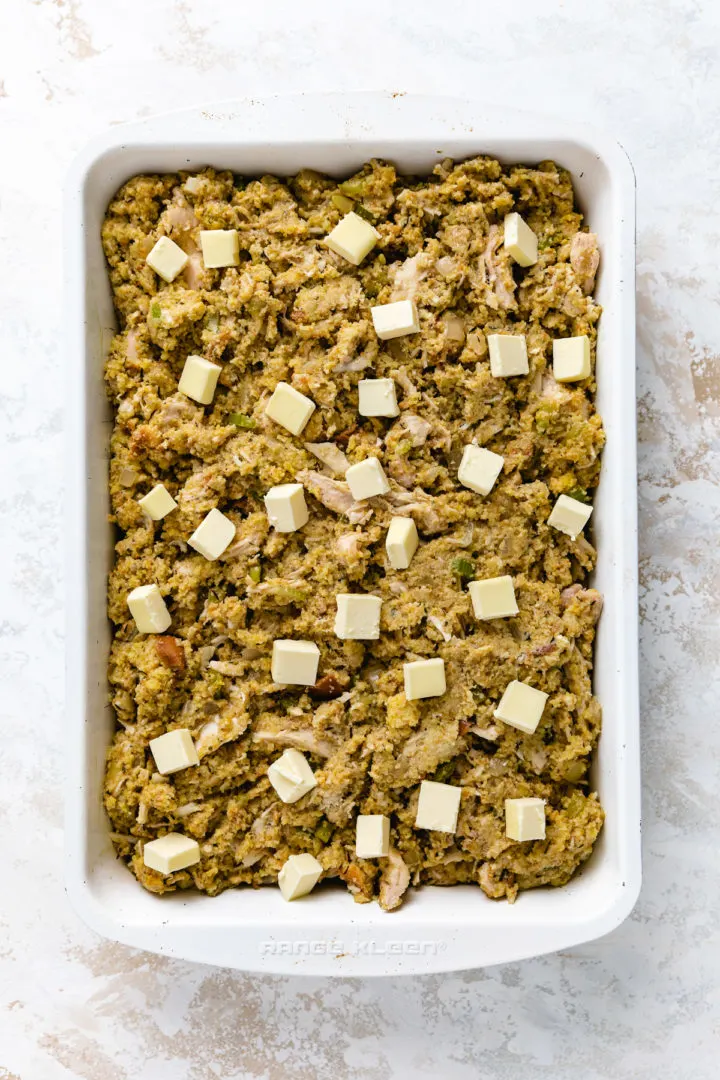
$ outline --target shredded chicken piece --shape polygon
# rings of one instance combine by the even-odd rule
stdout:
[[[542,376],[541,395],[543,398],[560,401],[568,400],[572,393],[564,386],[556,381],[552,374],[547,373]]]
[[[438,515],[432,505],[432,497],[417,488],[414,492],[402,492],[393,490],[385,496],[377,496],[373,501],[384,508],[396,513],[400,516],[409,516],[413,517],[420,530],[430,535],[441,531],[444,527]]]
[[[435,259],[425,252],[419,252],[398,265],[395,272],[393,286],[390,299],[393,302],[405,299],[413,299],[417,293],[421,282],[426,279],[430,270],[435,264]]]
[[[600,258],[597,235],[590,232],[579,232],[572,238],[570,253],[570,264],[580,287],[585,295],[592,293],[595,285],[595,280]]]
[[[437,268],[444,277],[451,277],[457,268],[456,260],[450,256],[443,256],[437,260]]]
[[[410,872],[405,862],[397,849],[390,847],[387,862],[380,877],[379,902],[382,908],[388,911],[393,910],[400,905],[402,898],[410,883]]]
[[[268,831],[274,827],[279,811],[277,804],[272,804],[262,811],[254,821],[250,827],[250,832],[254,840],[262,840]]]
[[[452,635],[447,630],[439,617],[432,615],[427,615],[427,621],[437,629],[446,643],[452,640]]]
[[[497,258],[498,251],[503,242],[503,231],[498,225],[492,225],[489,230],[488,241],[483,256],[487,279],[496,296],[501,308],[508,310],[516,306],[514,291],[515,285],[513,280],[512,288],[506,279],[508,275],[503,273],[503,268],[499,266]]]
[[[255,851],[245,854],[242,858],[241,863],[244,868],[249,868],[260,862],[264,855],[264,851]]]
[[[529,761],[534,771],[539,775],[542,771],[547,761],[548,755],[547,751],[541,747],[534,747],[529,754]]]
[[[201,647],[198,651],[198,655],[200,662],[201,669],[207,668],[214,655],[216,648],[214,645],[207,645]]]
[[[268,742],[307,751],[323,758],[328,758],[335,752],[336,746],[328,740],[322,739],[309,729],[297,730],[286,730],[277,731],[257,730],[252,733],[252,739],[256,742]]]
[[[128,362],[132,363],[137,361],[138,357],[137,348],[137,336],[135,330],[130,330],[127,335],[126,340],[126,353]]]
[[[347,484],[327,477],[323,474],[308,470],[298,471],[298,481],[304,485],[326,508],[340,514],[345,514],[352,523],[362,523],[368,520],[372,515],[372,509],[354,500]]]
[[[118,479],[122,487],[130,487],[134,486],[138,479],[136,471],[129,467],[125,466],[120,471]]]
[[[189,257],[186,265],[182,273],[183,281],[187,288],[194,290],[202,288],[205,269],[201,254],[198,252],[193,252]]]
[[[432,429],[432,425],[427,421],[416,415],[411,413],[404,413],[396,423],[409,435],[414,448],[422,447],[427,440],[429,434]]]
[[[217,750],[220,746],[239,738],[248,728],[251,719],[246,713],[240,716],[216,717],[204,724],[195,740],[196,749],[200,758]]]
[[[159,426],[170,425],[174,422],[194,420],[198,414],[198,407],[181,394],[177,393],[164,400],[161,408],[154,419],[158,422]]]
[[[184,196],[180,189],[176,189],[173,196],[173,202],[161,215],[160,222],[168,231],[173,238],[177,240],[177,234],[187,234],[200,227],[200,223],[193,210],[186,201]],[[189,254],[191,250],[198,250],[197,245],[192,237],[187,237],[183,235],[182,240],[191,243],[191,248],[187,247],[185,242],[181,245]]]
[[[220,674],[227,677],[235,677],[242,678],[246,672],[246,664],[211,660],[208,665],[210,669],[216,671]]]
[[[453,313],[449,313],[444,316],[443,320],[445,336],[449,342],[461,343],[465,341],[465,327],[462,319],[457,315]]]
[[[408,396],[417,393],[417,388],[403,368],[397,371],[395,376],[396,380]]]
[[[236,558],[245,555],[252,555],[257,553],[260,549],[262,538],[257,536],[243,536],[226,550],[224,554],[225,558]]]
[[[597,622],[602,612],[604,601],[603,596],[595,589],[586,589],[579,585],[573,585],[563,590],[561,594],[561,600],[566,607],[576,599],[584,604],[591,615],[593,625]]]
[[[334,442],[325,442],[321,443],[304,443],[305,449],[319,459],[330,471],[332,475],[343,475],[351,465],[346,456]]]
[[[366,369],[371,363],[370,357],[363,354],[345,358],[335,365],[334,371],[338,373],[353,372],[359,372]]]

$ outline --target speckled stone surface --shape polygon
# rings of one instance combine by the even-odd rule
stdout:
[[[368,0],[358,9],[327,3],[154,0],[4,0],[0,53],[0,325],[2,481],[0,500],[0,1080],[207,1080],[443,1077],[452,1080],[608,1080],[709,1080],[718,1076],[720,1029],[719,869],[715,802],[720,792],[720,725],[718,721],[720,453],[720,268],[720,7],[691,0],[657,0],[652,4],[581,0],[547,5],[416,0],[412,5]],[[62,888],[62,710],[63,680],[61,245],[60,179],[74,153],[95,130],[179,105],[276,91],[362,88],[454,93],[585,119],[617,135],[635,162],[639,183],[638,300],[645,885],[634,916],[610,937],[562,955],[466,974],[373,982],[255,977],[165,960],[104,942],[83,927],[68,906]]]

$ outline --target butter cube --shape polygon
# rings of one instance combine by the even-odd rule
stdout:
[[[574,540],[582,531],[591,516],[593,507],[580,501],[565,495],[560,495],[548,518],[548,524],[569,536]]]
[[[166,283],[171,283],[183,269],[188,261],[188,255],[176,244],[170,238],[163,236],[156,243],[146,258],[147,263]]]
[[[535,733],[543,713],[548,694],[538,690],[525,683],[515,680],[509,683],[494,713],[494,717],[517,729],[529,734]]]
[[[384,378],[380,379],[361,379],[358,384],[359,398],[358,410],[360,415],[368,417],[395,417],[399,415],[399,408],[397,403],[395,383],[392,378]]]
[[[177,508],[177,503],[167,490],[163,484],[156,484],[151,491],[139,500],[139,504],[146,515],[152,520],[157,521],[162,519],[175,509]]]
[[[269,766],[267,775],[270,782],[278,795],[283,802],[289,804],[296,802],[305,794],[314,788],[317,783],[313,770],[304,755],[296,749],[288,749]]]
[[[494,377],[510,377],[528,374],[529,368],[526,341],[525,335],[497,334],[487,334],[491,372]]]
[[[382,340],[390,340],[402,336],[419,332],[420,327],[417,309],[414,300],[403,300],[395,302],[371,307],[371,315],[377,336]]]
[[[485,620],[513,616],[518,614],[518,607],[516,601],[512,576],[504,576],[470,582],[469,591],[475,616],[481,620]]]
[[[269,521],[277,532],[287,533],[296,531],[304,526],[309,520],[309,514],[305,499],[303,486],[297,482],[272,487],[267,493],[264,498],[265,505]]]
[[[512,213],[505,216],[504,227],[504,247],[519,266],[527,267],[537,262],[538,254],[537,236],[518,213]]]
[[[186,729],[176,729],[150,741],[149,746],[157,767],[157,771],[163,775],[169,775],[199,764],[199,758],[190,731]]]
[[[359,815],[356,820],[356,856],[365,859],[387,857],[389,853],[390,829],[390,820],[386,815]]]
[[[164,875],[168,875],[196,864],[200,861],[200,848],[197,841],[180,833],[169,833],[144,845],[143,854],[143,859],[146,866],[159,872]]]
[[[214,396],[221,367],[202,357],[190,355],[186,360],[178,386],[179,391],[199,403],[205,405],[211,404]]]
[[[461,787],[425,780],[421,782],[415,823],[414,827],[455,834],[461,797]]]
[[[206,516],[188,540],[188,544],[207,559],[214,562],[227,548],[235,535],[236,527],[234,523],[217,509],[213,509]]]
[[[354,500],[363,500],[374,496],[386,494],[391,490],[383,468],[378,459],[374,457],[369,457],[350,467],[344,474]]]
[[[313,401],[285,382],[279,382],[267,404],[265,410],[266,415],[295,435],[299,435],[306,425],[316,406]]]
[[[170,626],[171,617],[159,589],[156,584],[135,587],[127,596],[127,603],[139,633],[162,633]]]
[[[336,596],[337,604],[337,611],[334,629],[336,636],[344,640],[378,640],[380,635],[380,619],[382,604],[382,600],[378,597],[372,595],[340,594]]]
[[[273,643],[273,648],[271,670],[272,678],[275,683],[287,685],[314,685],[317,680],[317,674],[320,652],[319,647],[313,642],[300,640],[276,639]]]
[[[292,901],[310,893],[317,883],[322,873],[322,866],[312,854],[305,853],[290,856],[282,867],[278,876],[278,885],[285,901]]]
[[[445,693],[446,689],[445,666],[442,657],[405,663],[403,666],[405,695],[407,700],[413,700],[439,696]]]
[[[504,460],[502,456],[473,444],[467,444],[464,449],[458,472],[458,479],[462,485],[479,494],[486,496],[490,493],[503,467]]]
[[[356,266],[360,264],[374,246],[380,237],[379,232],[368,222],[351,210],[346,214],[325,239],[325,243],[330,249]]]
[[[239,246],[237,230],[203,230],[199,233],[204,265],[207,268],[219,268],[239,265]]]
[[[417,527],[414,520],[410,517],[394,516],[391,520],[386,537],[386,550],[391,567],[395,569],[407,569],[417,549],[419,541]]]
[[[546,835],[545,802],[542,798],[528,798],[505,799],[506,836],[510,839],[518,841],[544,840]]]
[[[587,379],[591,374],[591,362],[590,341],[587,335],[555,339],[553,343],[553,372],[556,382],[564,383]]]

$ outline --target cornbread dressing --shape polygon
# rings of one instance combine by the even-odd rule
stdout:
[[[565,884],[590,854],[604,815],[589,785],[589,768],[602,720],[591,686],[594,635],[603,600],[588,583],[597,555],[585,535],[573,539],[546,523],[559,494],[590,503],[599,474],[603,429],[594,405],[595,378],[562,385],[552,375],[553,339],[587,335],[594,356],[599,307],[592,296],[599,255],[595,236],[584,229],[568,173],[549,161],[530,169],[480,157],[458,165],[445,161],[426,179],[400,177],[391,164],[374,161],[343,183],[306,169],[287,181],[268,176],[252,180],[214,171],[133,177],[110,203],[102,233],[119,325],[104,372],[114,415],[110,462],[111,515],[118,534],[109,587],[111,701],[119,723],[108,756],[104,796],[116,850],[143,886],[157,894],[192,887],[212,895],[238,885],[274,885],[288,856],[309,853],[319,861],[324,879],[342,878],[357,902],[376,900],[388,911],[400,905],[410,885],[477,883],[489,897],[514,899],[520,889]],[[316,685],[278,686],[270,674],[275,639],[315,641],[321,652]],[[369,593],[383,600],[378,640],[339,640],[334,631],[338,594]],[[508,683],[518,679],[549,695],[538,729],[528,735],[492,715]],[[415,827],[421,781],[457,786],[462,794],[455,834]],[[318,781],[298,802],[282,803],[268,778],[268,767],[289,747],[304,753]],[[377,243],[357,267],[322,242],[350,209],[377,228]],[[166,876],[144,864],[144,843],[175,832],[199,842],[200,862]],[[511,575],[519,614],[482,622],[474,616],[469,582]],[[310,520],[295,532],[272,529],[263,500],[270,487],[302,483]],[[156,582],[173,620],[165,634],[139,635],[126,605],[132,589]],[[458,465],[469,442],[503,456],[502,472],[485,498],[458,483]],[[537,798],[545,801],[546,839],[518,843],[506,836],[504,799]],[[191,731],[200,764],[161,776],[148,743],[179,727]],[[297,437],[264,414],[277,383],[286,382],[317,406]],[[525,334],[530,373],[511,378],[492,377],[487,334]],[[408,701],[403,690],[403,663],[440,657],[445,661],[446,693]],[[188,538],[216,507],[237,527],[231,544],[214,562],[188,547]],[[379,341],[369,308],[401,300],[416,302],[420,331]],[[222,366],[212,404],[203,407],[177,389],[190,354]],[[366,860],[355,856],[357,815],[386,815],[391,821],[389,856]],[[522,269],[503,246],[503,218],[517,211],[539,239],[537,263]],[[391,484],[389,493],[355,501],[343,477],[347,468],[374,455]],[[390,520],[412,517],[421,541],[407,569],[392,569],[384,546]],[[400,412],[397,417],[359,415],[358,381],[394,379]],[[204,268],[200,231],[238,230],[239,264],[219,269]],[[145,261],[161,236],[171,238],[189,258],[169,285]],[[138,500],[162,483],[179,506],[155,522],[144,514]]]

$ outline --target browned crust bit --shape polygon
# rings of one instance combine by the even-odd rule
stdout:
[[[160,635],[155,638],[155,646],[157,654],[161,662],[166,666],[176,671],[184,671],[186,666],[186,660],[184,651],[175,637],[163,635]]]

